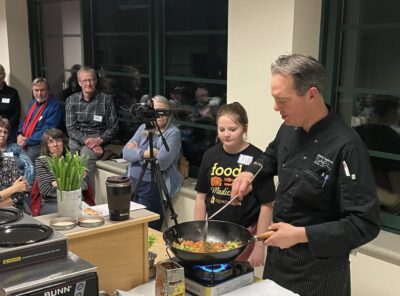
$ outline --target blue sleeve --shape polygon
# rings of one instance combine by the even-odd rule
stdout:
[[[142,149],[140,146],[142,138],[143,131],[144,129],[144,125],[141,125],[137,130],[134,135],[128,142],[124,147],[122,151],[123,156],[124,157],[122,158],[131,163],[137,162],[143,160],[143,154],[146,149]],[[134,142],[134,141],[138,144],[138,148],[134,149],[129,148],[127,145],[130,143]]]
[[[63,110],[61,105],[57,99],[53,98],[54,99],[49,99],[48,105],[47,105],[45,110],[42,115],[43,124],[41,126],[37,126],[32,136],[27,139],[27,145],[39,145],[41,142],[42,135],[44,131],[50,128],[59,128],[63,118]]]
[[[167,151],[164,145],[162,145],[157,156],[157,158],[161,171],[167,170],[171,166],[174,164],[178,156],[181,152],[181,139],[180,130],[175,127],[171,127],[173,128],[168,129],[164,135],[170,151]]]

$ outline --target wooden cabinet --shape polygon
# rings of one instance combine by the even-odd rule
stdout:
[[[159,215],[143,209],[142,210],[132,211],[129,220],[119,222],[111,221],[106,217],[105,224],[99,227],[89,228],[77,227],[70,230],[60,232],[67,236],[68,250],[98,267],[99,285],[99,289],[104,290],[110,293],[117,289],[125,290],[129,290],[136,286],[147,282],[149,277],[148,256],[147,240],[148,234],[148,222],[159,219]],[[48,225],[49,221],[57,216],[56,214],[35,217],[41,222]]]

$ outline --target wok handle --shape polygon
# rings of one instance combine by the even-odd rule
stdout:
[[[276,231],[269,231],[262,233],[254,236],[254,240],[257,241],[262,241],[267,239],[272,236],[275,232]]]

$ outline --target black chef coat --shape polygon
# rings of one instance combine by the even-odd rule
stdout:
[[[296,245],[290,252],[302,247],[302,259],[309,257],[317,260],[327,260],[341,264],[341,268],[347,269],[349,252],[376,237],[379,232],[379,206],[374,179],[371,168],[367,149],[355,131],[344,123],[336,114],[330,112],[327,116],[318,122],[307,133],[301,128],[291,127],[283,124],[274,140],[256,161],[264,165],[262,175],[279,175],[279,184],[277,188],[273,214],[273,222],[285,222],[295,226],[304,226],[309,242],[303,247]],[[309,283],[296,291],[302,295],[333,295],[331,286],[327,285],[314,293],[309,291],[319,285],[321,281],[332,281],[325,276],[335,276],[335,268],[330,267],[333,273],[323,274],[324,267],[309,265],[300,268],[304,278],[295,280]],[[305,263],[292,258],[285,263],[292,266],[282,266],[283,274],[293,274],[293,268],[299,268],[298,264]],[[255,173],[259,167],[255,165],[251,165],[247,170]],[[293,281],[282,281],[274,279],[279,283],[284,285]],[[263,177],[257,177],[255,182],[262,182]],[[268,260],[264,271],[268,274]],[[311,257],[303,254],[310,252]],[[337,286],[344,286],[340,281]],[[286,288],[292,289],[290,284]]]

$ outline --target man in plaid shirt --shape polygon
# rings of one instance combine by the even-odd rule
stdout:
[[[104,154],[104,146],[110,142],[117,135],[118,129],[118,124],[116,112],[111,95],[96,91],[97,78],[95,70],[86,66],[80,69],[77,74],[79,84],[82,88],[82,92],[73,94],[66,99],[66,125],[69,138],[69,149],[74,152],[77,151],[82,155],[89,156],[88,163],[89,177],[94,189],[94,182],[95,162]]]

